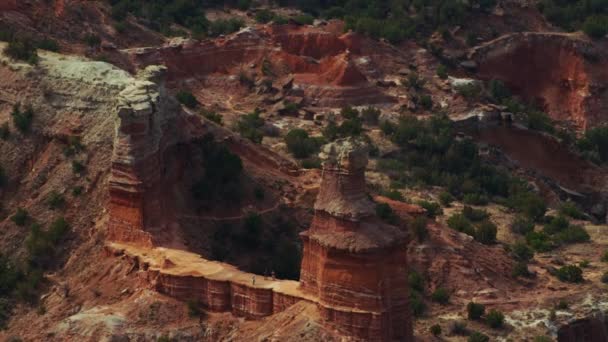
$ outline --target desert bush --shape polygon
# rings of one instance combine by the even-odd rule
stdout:
[[[460,232],[473,236],[474,234],[474,228],[470,221],[462,214],[454,214],[448,218],[447,223],[449,227]]]
[[[444,65],[439,65],[436,71],[437,76],[441,79],[444,80],[448,78],[448,71],[446,66]]]
[[[437,288],[431,295],[431,299],[435,302],[436,302],[442,305],[448,304],[450,298],[450,294],[448,290],[444,288]]]
[[[15,37],[15,38],[9,41],[7,45],[4,49],[4,53],[9,57],[15,60],[25,61],[26,62],[33,65],[38,63],[38,56],[35,42],[28,38],[24,37]]]
[[[467,305],[467,309],[468,319],[473,320],[479,320],[485,313],[485,306],[482,304],[471,302],[470,301]]]
[[[601,282],[607,284],[608,284],[608,271],[607,271],[603,273],[601,278]]]
[[[437,324],[435,324],[431,326],[430,329],[431,334],[436,337],[441,335],[442,331],[441,326]]]
[[[468,336],[467,342],[489,342],[490,340],[488,336],[480,332],[476,331],[473,331],[469,337]]]
[[[531,275],[528,269],[528,263],[525,261],[520,261],[515,264],[515,265],[512,272],[512,276],[515,277],[530,277]]]
[[[487,245],[494,244],[496,241],[497,229],[496,225],[489,221],[483,221],[477,226],[474,236],[475,240],[479,242]]]
[[[58,192],[54,190],[47,196],[47,203],[51,209],[56,209],[62,207],[65,203],[65,199],[63,195]]]
[[[8,139],[10,136],[10,130],[8,122],[4,122],[0,128],[0,139],[4,140],[8,140]]]
[[[511,248],[511,253],[515,260],[526,262],[530,261],[533,257],[534,256],[534,252],[526,243],[522,242],[516,242]]]
[[[101,43],[101,38],[97,35],[93,33],[89,33],[84,36],[84,41],[88,46],[92,47],[96,47],[100,45]]]
[[[181,90],[176,93],[176,98],[179,102],[187,107],[192,109],[197,107],[199,103],[195,96],[189,91],[185,90]]]
[[[574,219],[584,219],[585,215],[581,212],[577,205],[570,201],[566,201],[561,204],[559,210],[560,214],[570,217]]]
[[[408,274],[408,282],[410,289],[422,293],[424,292],[424,279],[421,274],[414,270],[411,270]]]
[[[510,226],[512,231],[513,232],[517,234],[525,235],[534,230],[534,223],[530,221],[530,220],[526,218],[521,216],[517,216],[513,221]]]
[[[20,103],[16,103],[13,107],[11,114],[13,121],[14,126],[22,133],[25,133],[29,131],[31,127],[34,115],[34,111],[31,105],[27,105],[23,111],[22,111]]]
[[[207,110],[203,109],[202,111],[201,109],[201,114],[206,118],[211,121],[214,122],[219,125],[223,125],[223,116],[216,112],[211,110]]]
[[[560,281],[574,283],[579,283],[583,281],[583,272],[581,268],[577,266],[573,265],[567,265],[563,266],[556,270],[555,274]]]
[[[424,201],[419,201],[416,203],[426,210],[426,214],[428,218],[433,218],[443,213],[440,205],[438,203],[429,201],[426,201],[422,200]]]
[[[426,240],[428,236],[427,220],[426,218],[421,216],[422,217],[417,217],[412,221],[411,226],[412,224],[412,229],[414,232],[419,242],[422,242]]]
[[[257,144],[261,143],[263,137],[263,133],[261,129],[266,121],[260,116],[260,112],[257,110],[251,113],[240,117],[236,125],[236,129],[240,134],[242,136]]]
[[[442,191],[439,195],[439,202],[445,207],[450,207],[452,202],[455,200],[454,196],[448,192],[446,191]]]
[[[20,226],[24,226],[28,220],[29,219],[29,215],[28,211],[22,208],[18,208],[13,216],[11,216],[11,220],[17,225]]]
[[[85,166],[82,162],[77,160],[73,160],[71,164],[73,173],[76,174],[81,174],[85,171],[86,167]]]
[[[582,29],[587,35],[595,39],[603,38],[608,32],[608,17],[605,15],[596,15],[587,17],[583,24]]]
[[[486,321],[491,328],[496,329],[502,328],[504,324],[504,315],[502,312],[495,310],[491,310],[486,316]]]
[[[470,206],[466,205],[465,205],[462,211],[462,213],[465,217],[471,221],[476,222],[478,222],[483,221],[488,219],[490,215],[484,210],[476,209]]]
[[[309,137],[308,133],[302,129],[291,129],[285,137],[285,141],[288,149],[293,156],[298,159],[302,159],[310,157],[310,155],[316,153],[320,146],[320,141],[317,139]]]
[[[255,15],[255,20],[259,23],[267,23],[273,20],[275,16],[274,12],[270,10],[266,9],[262,9],[258,11],[257,11]]]
[[[410,302],[409,300],[411,310],[413,315],[416,317],[421,317],[426,311],[426,305],[422,297],[419,293],[415,291],[411,291],[410,294]]]
[[[377,125],[379,121],[379,119],[381,112],[379,109],[372,107],[367,107],[363,109],[362,109],[360,114],[363,121],[364,122],[369,125]]]

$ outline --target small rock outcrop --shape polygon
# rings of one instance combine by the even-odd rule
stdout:
[[[406,245],[406,234],[399,228],[382,222],[374,215],[374,205],[365,192],[365,168],[367,164],[367,152],[363,142],[348,139],[337,141],[326,146],[321,155],[324,159],[322,181],[315,207],[315,214],[311,228],[300,235],[303,241],[303,256],[301,272],[301,288],[304,293],[317,297],[320,310],[325,321],[339,330],[358,339],[369,341],[387,341],[391,340],[412,341],[412,328],[408,305]]]

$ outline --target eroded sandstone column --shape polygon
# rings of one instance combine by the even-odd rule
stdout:
[[[159,66],[150,66],[139,73],[135,82],[124,89],[119,95],[117,111],[116,129],[109,187],[110,197],[108,234],[111,241],[132,242],[148,245],[152,245],[152,237],[147,231],[162,225],[163,212],[161,186],[160,188],[164,149],[176,139],[169,126],[175,124],[175,118],[179,110],[178,104],[170,97],[165,94],[164,79],[166,68]]]
[[[362,142],[351,139],[337,141],[325,146],[321,155],[324,159],[322,181],[315,207],[315,215],[310,229],[301,234],[303,242],[303,256],[301,274],[301,290],[319,298],[319,306],[324,319],[339,330],[366,341],[388,341],[396,339],[402,341],[412,341],[412,328],[408,305],[405,234],[397,227],[384,223],[375,216],[375,206],[365,192],[365,168],[367,164],[367,149]]]

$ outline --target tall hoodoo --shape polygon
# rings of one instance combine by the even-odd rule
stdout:
[[[147,245],[152,245],[152,236],[145,231],[161,224],[162,205],[161,197],[158,193],[160,186],[164,150],[178,138],[171,133],[170,125],[175,125],[175,119],[180,110],[179,105],[170,97],[166,95],[163,80],[167,68],[159,66],[150,66],[140,72],[135,82],[124,89],[119,95],[118,114],[110,180],[110,207],[109,238],[114,241],[135,242]]]
[[[412,328],[408,305],[405,233],[397,227],[384,223],[374,215],[374,205],[365,192],[365,168],[367,164],[367,150],[363,142],[352,139],[343,139],[325,146],[321,155],[324,160],[321,188],[315,204],[315,215],[310,229],[301,234],[303,242],[303,256],[300,281],[302,291],[319,298],[319,305],[324,319],[338,329],[360,339],[369,341],[412,340]]]

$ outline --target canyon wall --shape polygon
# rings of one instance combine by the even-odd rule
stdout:
[[[322,155],[324,159],[322,182],[315,206],[315,216],[309,230],[302,233],[303,255],[301,274],[301,288],[303,292],[318,298],[318,304],[326,321],[337,329],[360,339],[371,341],[412,340],[411,319],[408,306],[406,236],[400,228],[386,224],[374,216],[374,205],[365,193],[365,168],[367,164],[367,152],[363,143],[355,140],[340,140],[324,147]],[[347,314],[339,308],[350,308]]]
[[[17,8],[17,0],[3,0],[1,1],[0,2],[0,11],[7,11],[16,10]]]
[[[561,33],[541,33],[527,32],[507,35],[481,45],[472,50],[469,57],[478,63],[478,76],[487,79],[496,78],[504,81],[514,92],[530,102],[535,103],[545,110],[553,119],[569,121],[578,128],[584,129],[606,122],[606,117],[602,114],[608,109],[605,104],[608,97],[606,89],[606,58],[591,42]]]

